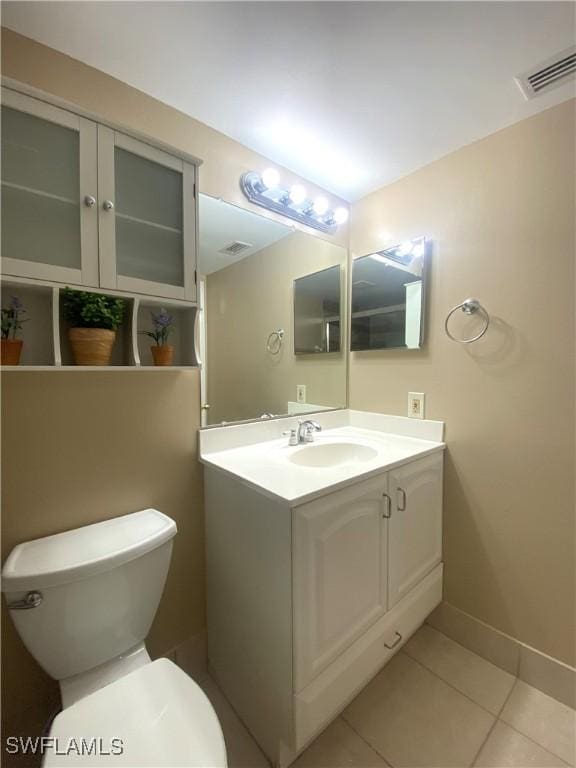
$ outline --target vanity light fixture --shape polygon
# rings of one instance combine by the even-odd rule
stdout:
[[[349,213],[347,208],[341,206],[333,210],[325,197],[319,196],[312,200],[308,198],[305,187],[300,184],[293,184],[289,189],[281,184],[280,175],[275,168],[269,168],[260,173],[253,171],[243,174],[240,180],[240,185],[244,194],[250,202],[324,232],[333,234],[339,226],[347,221]]]

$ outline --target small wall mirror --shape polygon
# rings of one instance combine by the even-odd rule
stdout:
[[[329,268],[299,278],[294,281],[294,351],[296,355],[339,352],[341,348],[341,270],[339,264]]]
[[[421,347],[424,339],[424,301],[426,286],[426,268],[429,242],[423,236],[390,248],[354,260],[352,270],[351,331],[351,351],[386,349],[416,349]]]

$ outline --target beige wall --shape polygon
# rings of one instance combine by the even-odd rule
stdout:
[[[285,218],[249,203],[240,190],[239,179],[242,173],[251,170],[262,170],[270,165],[270,161],[223,134],[102,72],[10,30],[2,28],[2,75],[46,92],[112,123],[144,134],[203,160],[199,175],[200,190],[209,195],[234,203],[259,214],[286,223]],[[333,240],[348,245],[348,225],[339,228]],[[303,181],[289,171],[278,167],[287,184]],[[310,194],[327,193],[306,180],[306,186]],[[330,193],[329,198],[335,205],[346,204]],[[315,235],[315,230],[294,223],[296,227]]]
[[[196,462],[196,432],[199,422],[198,373],[114,372],[109,374],[88,372],[12,373],[4,377],[3,402],[3,556],[18,542],[154,505],[175,518],[180,527],[168,584],[150,639],[152,653],[162,654],[204,627],[203,542],[201,496],[201,473]],[[105,74],[16,33],[2,29],[2,75],[41,90],[112,123],[132,129],[205,160],[200,170],[200,190],[264,214],[244,199],[237,183],[243,171],[268,167],[268,160],[208,127]],[[39,734],[56,700],[56,688],[24,650],[8,619],[2,626],[3,654],[3,707],[4,733]],[[333,240],[347,243],[347,230],[344,226]],[[282,172],[288,183],[299,180],[292,173]],[[307,182],[311,194],[317,189]]]
[[[574,101],[544,112],[456,152],[363,199],[352,208],[351,249],[356,256],[424,233],[434,241],[428,317],[428,339],[423,351],[394,351],[351,354],[350,391],[352,408],[406,414],[407,391],[426,391],[426,416],[446,420],[448,450],[446,476],[444,541],[446,565],[445,598],[456,606],[524,642],[566,662],[574,664],[575,558],[574,515],[574,306],[575,208]],[[454,344],[444,335],[443,324],[448,309],[470,295],[478,297],[491,314],[492,325],[484,340],[469,346]]]
[[[259,417],[263,412],[286,413],[288,400],[296,401],[296,384],[307,384],[307,402],[335,407],[346,406],[346,356],[344,352],[316,355],[294,356],[293,351],[293,280],[333,265],[342,265],[344,282],[347,250],[331,243],[297,232],[250,256],[207,277],[207,295],[208,397],[211,423]],[[281,351],[277,356],[266,353],[265,346],[268,333],[280,327],[286,331]]]
[[[149,638],[150,653],[162,654],[205,628],[202,474],[197,459],[199,372],[26,372],[2,374],[2,558],[18,543],[148,507],[156,507],[173,518],[179,527],[166,589]],[[56,686],[44,675],[24,649],[5,611],[3,615],[3,713],[5,734],[39,732],[56,698]],[[182,609],[184,595],[186,610]]]

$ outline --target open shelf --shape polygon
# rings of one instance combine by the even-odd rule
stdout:
[[[174,319],[174,327],[169,337],[169,344],[174,345],[174,366],[197,366],[195,351],[195,326],[197,307],[172,306],[169,302],[156,302],[141,298],[138,303],[136,324],[138,333],[137,338],[138,357],[142,367],[153,367],[153,360],[150,348],[154,343],[153,339],[140,332],[152,330],[151,312],[158,313],[163,306]]]
[[[122,325],[116,332],[116,338],[113,346],[111,359],[109,367],[124,366],[129,366],[135,364],[135,360],[133,355],[132,338],[133,333],[132,324],[134,304],[135,300],[131,298],[125,298],[126,304],[124,318]],[[68,332],[70,326],[63,315],[62,307],[60,305],[59,320],[61,363],[62,366],[74,366],[73,354],[69,339]],[[80,366],[78,367],[84,368],[87,366]]]
[[[29,280],[25,281],[9,278],[3,281],[1,293],[2,306],[8,306],[12,296],[18,296],[27,311],[23,318],[27,319],[18,335],[24,342],[19,366],[3,366],[1,371],[129,371],[146,370],[150,371],[183,370],[198,367],[196,355],[195,328],[198,307],[177,301],[114,293],[127,301],[124,321],[117,333],[109,366],[76,366],[73,361],[72,351],[68,335],[69,326],[63,315],[61,301],[62,286],[51,284],[36,284]],[[164,307],[174,317],[174,327],[168,342],[175,347],[173,366],[154,366],[150,348],[154,340],[139,332],[152,329],[150,313],[159,311]],[[111,292],[93,289],[95,293],[107,293]]]
[[[3,284],[1,290],[1,305],[6,308],[9,304],[12,296],[18,297],[22,302],[26,312],[23,316],[22,330],[18,332],[17,338],[22,339],[23,343],[20,365],[14,368],[27,368],[33,366],[54,366],[57,359],[54,334],[54,323],[55,291],[52,287],[25,285]]]

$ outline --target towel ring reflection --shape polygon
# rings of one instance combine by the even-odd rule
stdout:
[[[445,331],[450,339],[458,343],[466,344],[474,342],[480,339],[487,332],[490,322],[490,316],[477,298],[468,298],[451,309],[448,314],[445,321]],[[453,314],[460,309],[465,315],[472,315],[479,312],[483,318],[484,324],[480,332],[471,338],[460,338],[453,335],[449,329],[449,321]]]
[[[283,342],[284,333],[285,333],[283,329],[279,329],[270,333],[267,339],[266,345],[266,349],[270,354],[275,355],[279,354],[281,350]]]

